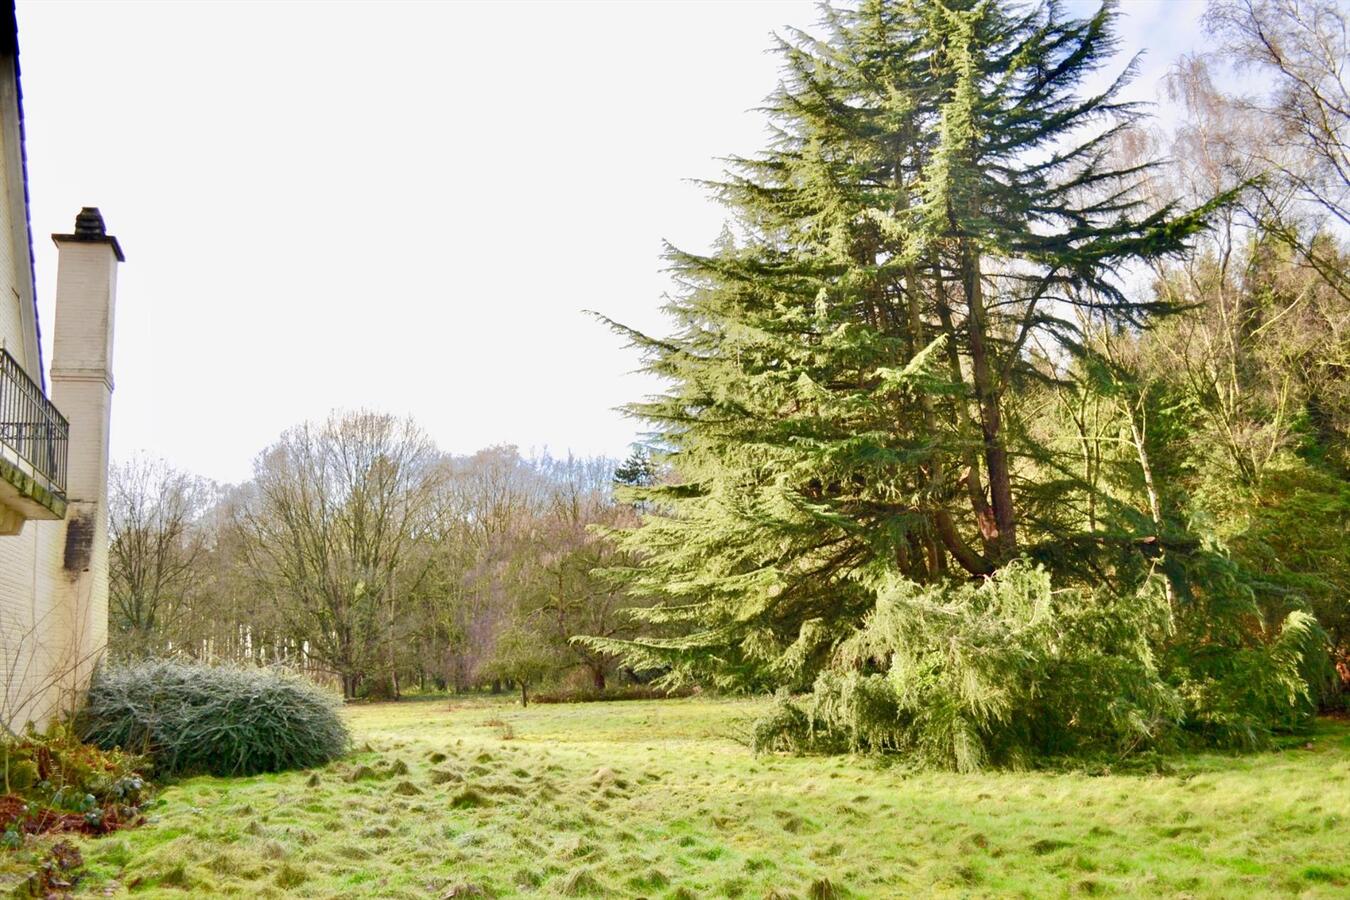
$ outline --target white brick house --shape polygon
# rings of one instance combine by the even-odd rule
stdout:
[[[35,298],[15,17],[12,0],[0,6],[0,244],[0,726],[18,729],[30,721],[41,725],[77,698],[107,641],[107,447],[112,388],[112,341],[117,267],[124,257],[117,240],[107,234],[98,209],[83,209],[71,234],[53,235],[59,251],[50,394],[44,376]]]

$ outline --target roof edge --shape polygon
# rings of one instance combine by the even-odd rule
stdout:
[[[17,14],[14,0],[0,0],[0,58],[7,57],[12,59],[14,75],[17,116],[20,169],[23,192],[25,227],[27,234],[29,273],[32,286],[33,320],[37,342],[38,380],[43,393],[47,392],[45,361],[43,357],[41,324],[38,309],[36,273],[26,146],[26,132],[19,56]]]

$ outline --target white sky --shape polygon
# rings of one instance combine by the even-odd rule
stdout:
[[[613,408],[652,389],[619,339],[580,311],[593,308],[643,329],[663,330],[661,240],[701,250],[717,235],[725,213],[687,180],[718,175],[717,156],[754,152],[763,144],[763,118],[752,110],[777,83],[777,59],[765,51],[772,30],[816,21],[814,3],[766,2],[499,3],[19,3],[18,14],[40,315],[49,359],[56,258],[49,234],[69,231],[81,206],[97,205],[128,255],[119,277],[112,449],[117,458],[142,449],[222,482],[248,478],[253,457],[286,427],[336,408],[367,407],[414,415],[445,450],[463,453],[494,443],[623,456],[637,429]],[[1124,49],[1150,51],[1133,95],[1152,100],[1168,63],[1201,41],[1198,0],[1125,0]]]

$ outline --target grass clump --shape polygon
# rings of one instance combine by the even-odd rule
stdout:
[[[105,749],[120,748],[148,755],[158,773],[240,775],[313,767],[324,764],[346,752],[350,740],[335,699],[301,677],[270,670],[198,665],[165,661],[153,661],[101,671],[95,678],[78,725],[82,738]]]
[[[630,877],[627,884],[634,889],[657,889],[667,887],[670,882],[669,876],[658,868],[653,867],[643,874]]]
[[[274,879],[278,887],[285,889],[295,888],[305,883],[308,879],[308,874],[303,869],[284,863]]]
[[[604,886],[587,867],[580,867],[571,871],[564,876],[559,887],[559,892],[565,896],[591,896],[605,894],[606,890]]]
[[[491,803],[490,799],[478,789],[472,786],[465,786],[451,798],[450,805],[454,808],[474,808],[487,806]]]

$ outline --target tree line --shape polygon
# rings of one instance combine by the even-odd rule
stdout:
[[[651,476],[648,463],[638,455],[625,466],[604,458],[523,457],[514,447],[493,447],[462,458],[441,453],[413,421],[361,410],[292,428],[256,459],[253,478],[242,485],[219,487],[145,456],[112,467],[110,649],[120,656],[175,655],[205,660],[285,665],[335,679],[346,696],[398,696],[406,688],[465,690],[481,686],[526,688],[542,681],[573,679],[601,691],[616,674],[615,656],[569,640],[578,633],[619,637],[632,634],[622,590],[598,573],[627,559],[601,529],[633,524],[637,511],[612,496],[615,476],[638,482]]]

